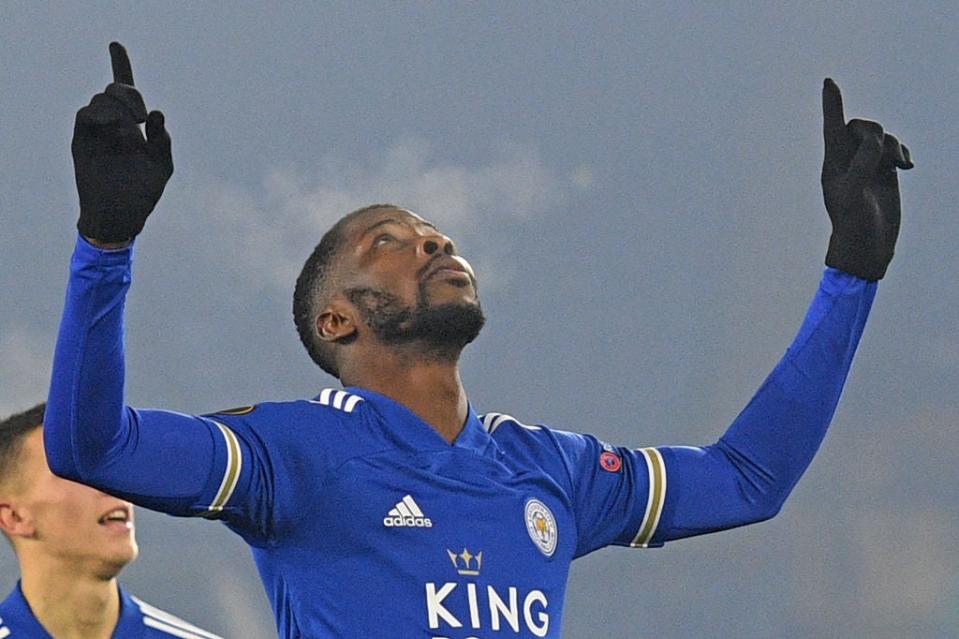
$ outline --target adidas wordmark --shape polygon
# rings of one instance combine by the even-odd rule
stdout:
[[[432,527],[431,519],[427,518],[411,496],[408,494],[390,510],[388,514],[383,520],[384,527]]]

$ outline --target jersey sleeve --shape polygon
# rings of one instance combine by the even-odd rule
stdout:
[[[704,447],[673,446],[637,449],[614,448],[588,436],[552,431],[576,512],[579,537],[577,556],[608,544],[642,547],[660,546],[668,541],[726,529],[769,519],[776,514],[820,447],[837,405],[876,290],[876,284],[828,267],[796,337],[778,364],[717,443]]]
[[[662,546],[662,541],[653,542],[652,538],[663,510],[666,485],[665,470],[660,452],[654,448],[632,449],[611,446],[593,436],[540,427],[540,436],[551,440],[552,446],[537,447],[544,458],[538,462],[565,487],[570,498],[577,530],[575,558],[611,544],[639,547]]]
[[[206,516],[223,518],[254,539],[267,533],[271,490],[271,470],[264,445],[245,424],[230,424],[236,416],[202,417],[166,411],[133,409],[123,404],[124,371],[123,312],[125,296],[130,284],[133,247],[114,251],[101,250],[78,238],[71,265],[71,272],[56,349],[44,426],[45,450],[50,467],[57,475],[93,486],[148,508],[180,516]]]

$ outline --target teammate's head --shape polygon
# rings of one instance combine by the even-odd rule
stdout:
[[[475,278],[468,262],[457,254],[453,242],[431,224],[410,211],[391,204],[377,204],[351,212],[342,218],[325,234],[304,265],[296,284],[293,303],[294,318],[300,338],[313,360],[328,373],[340,377],[343,358],[358,352],[354,345],[370,340],[389,346],[416,345],[417,356],[425,358],[456,358],[463,347],[477,337],[484,320],[476,290]]]
[[[111,578],[136,557],[138,550],[134,536],[132,504],[101,492],[93,488],[57,477],[49,470],[43,448],[42,425],[45,407],[41,404],[0,422],[0,529],[10,541],[24,568],[32,558],[44,557],[43,565],[49,566],[51,560],[61,562],[66,569],[83,572],[104,579]]]

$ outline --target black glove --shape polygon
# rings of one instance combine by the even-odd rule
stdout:
[[[80,203],[80,216],[77,227],[82,235],[104,243],[125,242],[133,239],[141,230],[160,197],[173,171],[170,138],[164,126],[164,116],[159,110],[147,113],[142,97],[134,87],[132,71],[126,51],[120,43],[112,42],[110,48],[114,81],[101,93],[94,96],[89,105],[77,111],[72,146],[76,180]],[[146,121],[146,140],[137,125]]]
[[[909,150],[892,135],[884,132],[880,124],[873,121],[854,119],[847,124],[844,119],[841,93],[837,85],[828,77],[824,82],[822,99],[823,105],[825,152],[822,171],[822,183],[825,205],[832,224],[832,232],[825,261],[826,265],[868,280],[882,279],[893,256],[900,225],[900,196],[896,169],[913,169]]]

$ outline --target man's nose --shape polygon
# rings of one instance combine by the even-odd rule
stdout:
[[[435,254],[441,251],[451,255],[454,251],[452,241],[447,238],[440,236],[431,236],[420,240],[419,245],[420,251],[424,254],[430,256]]]

